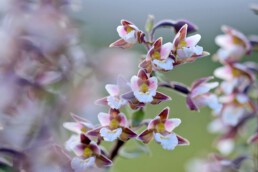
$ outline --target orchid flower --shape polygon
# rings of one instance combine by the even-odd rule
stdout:
[[[121,25],[117,27],[117,31],[119,35],[121,38],[110,45],[110,47],[114,47],[129,48],[131,47],[138,42],[140,43],[143,41],[141,40],[144,35],[144,33],[137,28],[134,24],[126,20],[121,20]]]
[[[74,157],[71,161],[71,165],[72,169],[76,172],[83,172],[87,170],[87,169],[95,166],[95,165],[99,167],[104,167],[112,165],[112,161],[110,160],[105,156],[101,154],[101,150],[97,144],[93,141],[90,140],[86,135],[82,134],[80,136],[80,141],[74,146],[73,147],[72,151],[75,153],[76,157]]]
[[[218,112],[220,111],[222,106],[219,102],[217,97],[215,94],[209,93],[210,90],[218,86],[218,82],[216,82],[206,83],[210,80],[214,78],[212,77],[205,77],[207,78],[203,78],[199,79],[193,83],[191,87],[190,92],[187,96],[186,101],[187,99],[187,105],[190,110],[197,110],[202,106],[207,106],[214,110],[214,111]]]
[[[173,69],[173,64],[174,60],[173,59],[170,55],[173,45],[169,42],[163,45],[162,44],[162,37],[155,41],[153,45],[148,52],[147,55],[146,59],[140,64],[140,67],[147,69],[148,73],[152,72],[149,70],[153,68],[156,70],[161,71],[169,71]]]
[[[167,96],[163,94],[156,91],[158,87],[158,82],[156,77],[149,77],[146,72],[143,69],[139,71],[137,77],[136,75],[131,78],[131,87],[132,91],[123,95],[122,97],[128,101],[130,105],[133,109],[140,107],[143,107],[146,103],[157,104],[158,104],[163,101],[169,100],[171,99]]]
[[[128,103],[123,97],[122,99],[121,91],[123,86],[125,87],[126,84],[120,82],[125,82],[122,77],[118,77],[117,85],[113,84],[107,84],[105,87],[105,88],[109,94],[109,96],[103,98],[96,101],[97,104],[107,105],[111,107],[113,109],[119,109]]]
[[[189,143],[187,140],[180,136],[174,133],[173,131],[176,127],[180,125],[181,121],[180,119],[176,118],[174,118],[168,119],[169,113],[169,107],[168,107],[164,109],[163,108],[162,112],[149,122],[147,129],[142,132],[139,136],[139,139],[143,141],[144,143],[148,143],[153,139],[163,147],[163,149],[169,150],[173,150],[176,146],[181,145],[188,145]]]
[[[137,135],[136,133],[129,128],[129,124],[125,115],[118,110],[114,109],[110,109],[110,112],[108,113],[102,113],[102,112],[98,114],[98,118],[101,125],[102,126],[98,128],[90,131],[87,134],[91,136],[100,136],[106,141],[107,141],[111,142],[117,139],[119,139],[123,141],[126,141],[131,138],[135,138]]]
[[[192,62],[196,60],[198,58],[208,55],[208,53],[203,51],[203,47],[197,45],[201,38],[202,37],[198,34],[192,35],[194,36],[187,37],[187,29],[188,25],[186,23],[179,31],[176,35],[173,41],[173,47],[172,51],[176,58],[175,61],[175,65],[176,65],[188,62]]]
[[[215,40],[216,44],[220,46],[222,48],[220,48],[215,56],[215,60],[216,59],[223,63],[232,63],[240,61],[245,54],[249,54],[251,50],[251,44],[250,42],[244,34],[237,30],[228,26],[222,26],[222,31],[226,34],[217,36]]]

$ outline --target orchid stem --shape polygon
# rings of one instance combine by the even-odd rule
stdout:
[[[116,144],[115,144],[110,153],[110,158],[109,156],[110,160],[112,160],[113,161],[116,157],[118,155],[120,148],[126,143],[120,140],[117,140]]]

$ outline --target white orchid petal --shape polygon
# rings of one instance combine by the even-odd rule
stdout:
[[[122,134],[122,128],[118,128],[113,130],[111,130],[107,128],[102,128],[100,131],[100,135],[102,136],[105,141],[113,142],[115,140]]]

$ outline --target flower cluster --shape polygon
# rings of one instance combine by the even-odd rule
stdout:
[[[212,77],[203,78],[199,79],[193,83],[191,89],[181,84],[170,82],[166,82],[161,79],[159,73],[171,71],[177,66],[194,61],[209,54],[200,46],[197,45],[201,38],[199,34],[189,36],[186,34],[196,31],[196,26],[186,21],[162,21],[154,25],[151,17],[146,24],[146,34],[132,23],[126,20],[121,20],[121,25],[117,27],[117,31],[120,38],[109,46],[111,47],[130,48],[137,44],[141,44],[145,46],[147,50],[147,54],[138,64],[139,69],[138,74],[131,77],[129,82],[120,75],[116,84],[107,84],[105,87],[109,95],[96,101],[96,105],[103,105],[109,107],[109,112],[100,112],[98,115],[99,125],[94,126],[84,119],[79,119],[78,116],[72,115],[76,122],[74,123],[65,123],[64,127],[76,133],[66,143],[66,149],[75,153],[75,157],[71,161],[72,168],[78,172],[90,167],[100,167],[99,162],[101,159],[103,166],[110,166],[112,161],[119,153],[119,151],[128,140],[137,140],[147,145],[152,140],[160,144],[163,149],[172,150],[177,146],[185,145],[189,145],[189,141],[183,137],[175,133],[173,130],[181,124],[180,118],[169,118],[169,106],[164,109],[153,119],[149,119],[145,117],[145,109],[147,104],[158,105],[165,101],[172,100],[169,96],[158,91],[158,87],[166,87],[182,93],[187,96],[186,103],[190,110],[199,110],[200,107],[207,106],[213,109],[220,109],[221,107],[215,94],[209,93],[210,90],[218,86],[218,82],[207,83]],[[174,38],[171,42],[163,43],[163,37],[155,39],[154,34],[157,29],[166,26],[173,27],[176,33]],[[110,142],[116,142],[111,150],[108,152],[100,146],[103,141]],[[147,127],[144,131],[139,131],[143,125]],[[130,107],[129,112],[127,107]]]

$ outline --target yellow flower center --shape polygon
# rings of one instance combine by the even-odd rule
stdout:
[[[233,36],[233,40],[232,40],[234,44],[241,45],[241,46],[245,46],[244,42],[242,40],[235,36]]]
[[[129,33],[134,30],[133,28],[128,26],[127,28],[126,26],[126,32]]]
[[[187,46],[187,42],[185,40],[181,40],[183,41],[179,41],[181,42],[179,43],[178,48],[186,47]]]
[[[160,59],[160,53],[157,51],[155,51],[152,56],[154,59]]]
[[[147,84],[145,83],[143,83],[140,87],[140,91],[144,93],[148,92],[149,89]]]
[[[89,157],[93,155],[93,153],[91,149],[87,147],[87,148],[84,149],[83,154],[84,157]]]
[[[234,68],[232,70],[232,75],[235,76],[239,76],[243,73],[239,70]]]
[[[159,123],[156,127],[157,132],[160,133],[164,132],[165,131],[165,127],[164,123]]]
[[[81,132],[84,133],[88,132],[87,131],[87,130],[84,126],[82,129],[81,127]]]
[[[110,122],[110,128],[113,128],[114,129],[119,127],[119,123],[116,119],[112,119]]]

